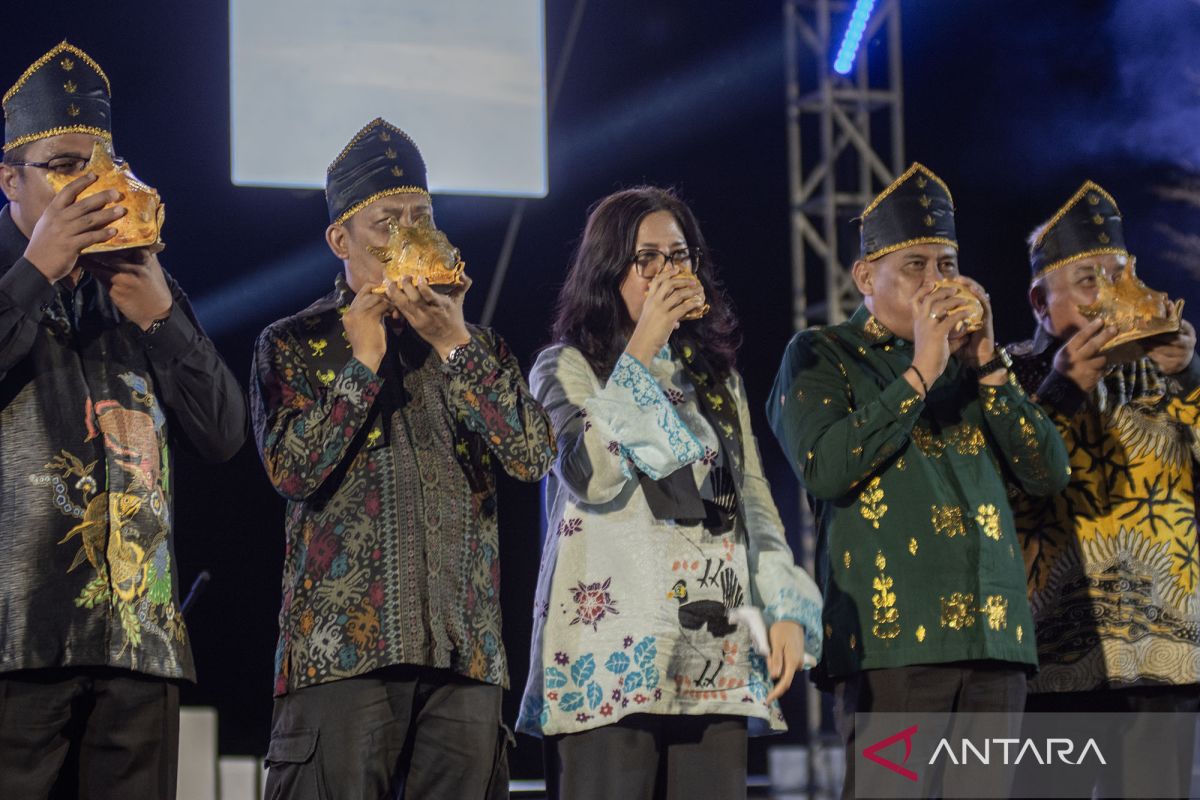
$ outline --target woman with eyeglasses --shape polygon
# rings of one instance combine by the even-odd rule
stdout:
[[[734,367],[738,328],[692,211],[674,193],[651,186],[612,193],[593,208],[558,302],[552,344],[538,356],[529,385],[554,422],[559,453],[546,487],[548,523],[536,596],[530,672],[517,729],[545,739],[549,798],[722,798],[745,797],[747,734],[785,728],[776,699],[790,686],[796,671],[820,656],[820,592],[795,564],[763,473],[741,378]]]

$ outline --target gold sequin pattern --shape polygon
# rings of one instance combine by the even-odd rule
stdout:
[[[1003,416],[1010,413],[1010,408],[1007,398],[999,394],[998,387],[988,386],[981,386],[980,388],[983,394],[983,404],[985,412],[993,416]]]
[[[879,529],[879,522],[888,510],[888,506],[884,502],[885,494],[881,487],[881,478],[877,476],[870,481],[864,489],[860,497],[860,512],[863,518],[871,521],[874,528]]]
[[[1000,518],[998,509],[993,504],[981,504],[978,508],[975,517],[975,522],[987,537],[996,541],[1001,539]]]
[[[935,436],[929,428],[919,423],[913,427],[910,435],[919,450],[926,456],[932,458],[940,458],[946,447],[946,442]]]
[[[872,598],[874,623],[872,627],[872,632],[877,638],[886,639],[896,638],[900,632],[900,627],[898,623],[899,611],[895,608],[896,596],[893,590],[894,579],[884,573],[886,566],[886,560],[881,551],[876,556],[875,563],[880,572],[873,579],[872,584],[874,591]]]
[[[950,437],[951,442],[957,452],[961,455],[978,455],[987,445],[983,432],[976,426],[969,424],[965,424],[955,428]]]
[[[960,630],[974,625],[974,594],[954,592],[949,598],[940,597],[941,611],[941,624],[943,628],[948,627],[954,630]]]
[[[1006,629],[1008,600],[1000,595],[989,595],[984,605],[978,610],[985,616],[989,629],[996,631]]]
[[[932,505],[931,510],[931,521],[936,534],[944,535],[950,538],[965,535],[965,527],[963,509],[957,506],[949,505]]]

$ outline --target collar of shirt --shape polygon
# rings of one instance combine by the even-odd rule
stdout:
[[[1061,340],[1051,334],[1039,323],[1036,328],[1030,351],[1032,355],[1040,355],[1050,348],[1056,349],[1062,344]]]
[[[881,347],[890,343],[903,347],[912,345],[909,341],[901,338],[884,325],[871,313],[864,304],[859,306],[849,320],[850,325],[873,347]]]

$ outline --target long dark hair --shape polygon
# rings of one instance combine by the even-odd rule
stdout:
[[[718,379],[724,379],[734,367],[740,338],[735,317],[693,212],[672,190],[651,186],[639,186],[614,193],[597,202],[590,210],[586,225],[558,299],[552,333],[555,342],[579,348],[600,380],[607,380],[634,325],[621,297],[620,286],[632,264],[638,230],[644,217],[658,211],[669,211],[679,223],[689,247],[700,254],[696,272],[711,308],[707,315],[696,321],[683,321],[672,340],[687,343],[703,356]]]

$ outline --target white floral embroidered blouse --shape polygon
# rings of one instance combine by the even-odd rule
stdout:
[[[740,375],[733,373],[726,384],[737,405],[745,456],[735,525],[725,534],[654,518],[634,470],[656,480],[681,469],[691,469],[703,499],[714,500],[713,476],[724,464],[718,437],[703,414],[685,368],[664,348],[649,366],[622,354],[606,384],[602,386],[580,351],[560,345],[542,351],[533,368],[529,385],[553,420],[559,455],[546,484],[547,527],[536,595],[530,669],[517,729],[534,736],[574,733],[610,724],[632,713],[745,716],[753,733],[787,729],[777,703],[765,704],[771,685],[764,658],[753,651],[747,625],[729,621],[728,611],[751,604],[762,610],[767,626],[783,619],[804,626],[806,654],[819,660],[821,644],[821,594],[809,575],[795,564],[763,472]]]

